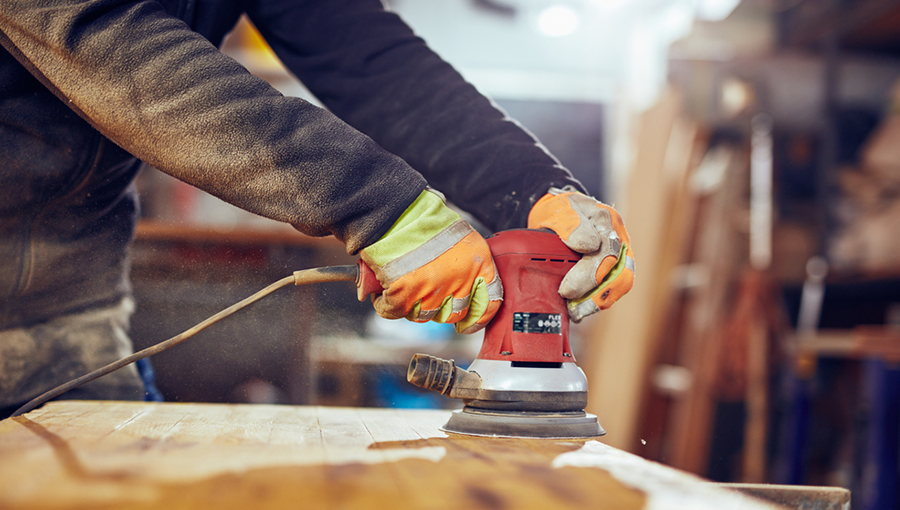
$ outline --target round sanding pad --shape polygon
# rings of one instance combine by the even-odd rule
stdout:
[[[506,411],[484,410],[466,407],[452,413],[451,418],[440,430],[448,432],[470,435],[494,437],[521,437],[567,439],[599,437],[606,433],[600,425],[596,416],[585,412],[555,413],[522,412]]]

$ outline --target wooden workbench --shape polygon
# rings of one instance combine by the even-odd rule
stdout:
[[[447,411],[248,405],[55,401],[22,417],[0,421],[0,508],[214,508],[469,509],[589,509],[763,509],[772,507],[594,441],[481,438],[445,434],[438,429],[448,419]]]

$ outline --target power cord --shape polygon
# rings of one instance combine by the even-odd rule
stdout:
[[[129,364],[161,352],[185,341],[210,326],[265,297],[277,290],[292,284],[297,285],[341,281],[360,281],[360,265],[347,265],[345,266],[332,266],[296,271],[291,275],[273,283],[245,299],[219,312],[189,329],[171,338],[116,361],[94,371],[58,386],[38,396],[16,410],[10,417],[22,415],[55,398],[69,391],[117,370]]]

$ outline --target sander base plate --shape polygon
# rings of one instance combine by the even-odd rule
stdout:
[[[454,411],[448,421],[441,429],[446,432],[489,437],[513,437],[565,439],[576,439],[597,437],[605,434],[596,416],[583,411],[550,413],[546,412],[512,411],[485,410],[466,406],[461,410]]]

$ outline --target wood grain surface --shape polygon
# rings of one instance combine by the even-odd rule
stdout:
[[[447,411],[247,405],[64,401],[51,403],[24,416],[0,421],[0,508],[169,508],[292,508],[391,509],[464,508],[468,509],[589,508],[618,509],[665,508],[760,509],[773,507],[718,488],[702,480],[593,441],[485,438],[442,433],[439,429],[448,419]]]

